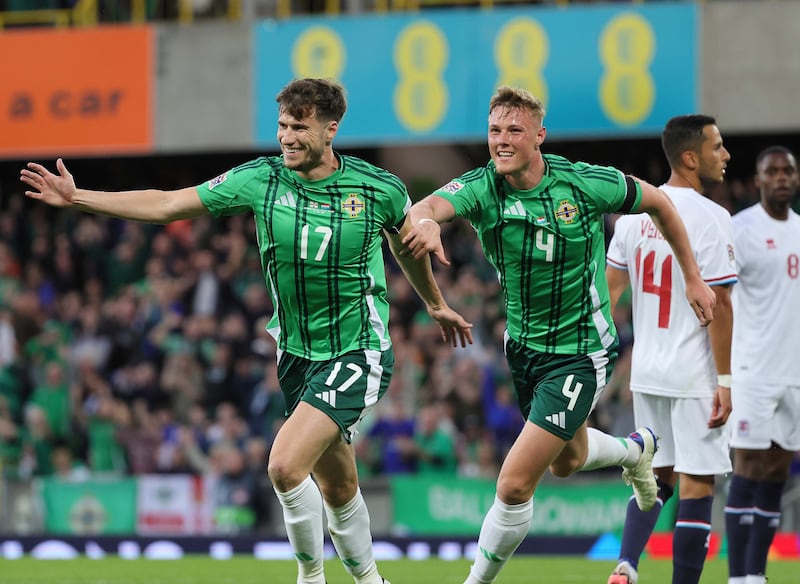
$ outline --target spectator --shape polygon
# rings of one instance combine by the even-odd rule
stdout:
[[[29,403],[38,405],[46,416],[51,433],[56,438],[64,438],[69,434],[70,426],[69,390],[66,380],[63,362],[51,361],[45,365],[45,372],[44,379],[34,387]]]
[[[366,434],[366,438],[357,442],[360,458],[368,465],[369,471],[373,474],[400,474],[413,472],[414,468],[412,461],[408,457],[403,445],[414,438],[414,417],[406,411],[405,405],[400,399],[394,398],[389,400],[377,412],[377,418]]]
[[[85,481],[91,478],[91,474],[88,468],[80,460],[76,460],[73,451],[67,442],[63,441],[57,441],[53,446],[51,453],[51,465],[53,470],[52,477],[62,481],[71,482],[80,482]]]
[[[117,428],[115,435],[116,440],[124,449],[127,470],[133,475],[152,474],[158,471],[157,455],[162,442],[162,431],[157,419],[149,409],[145,399],[136,399],[128,406],[120,405],[118,413]]]
[[[404,457],[412,462],[418,474],[423,475],[455,475],[457,470],[456,445],[453,436],[455,428],[449,416],[445,415],[446,406],[438,402],[422,407],[418,413],[413,438],[398,438],[399,448]]]
[[[285,417],[286,404],[278,382],[277,367],[272,360],[265,363],[261,380],[254,385],[246,405],[247,420],[250,434],[255,437],[260,437],[271,443]]]

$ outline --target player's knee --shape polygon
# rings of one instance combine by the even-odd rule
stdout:
[[[281,492],[286,492],[292,489],[301,483],[309,473],[304,473],[299,469],[292,466],[289,461],[277,457],[270,459],[268,466],[268,475],[274,487]]]
[[[358,484],[357,480],[335,481],[337,482],[323,481],[318,481],[324,499],[331,507],[341,507],[353,500],[358,490]]]
[[[580,466],[580,461],[574,457],[569,457],[567,458],[560,458],[552,463],[549,468],[551,473],[555,476],[560,478],[564,478],[568,477],[577,471]]]
[[[498,480],[497,485],[497,495],[500,500],[507,504],[512,505],[525,503],[532,497],[535,486],[531,486],[523,479],[519,477],[503,477]]]

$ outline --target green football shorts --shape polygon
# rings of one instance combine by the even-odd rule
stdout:
[[[524,417],[549,432],[567,441],[572,439],[578,428],[585,422],[609,379],[618,355],[616,343],[607,351],[602,351],[589,355],[564,355],[543,353],[527,348],[509,337],[505,349],[512,377],[517,402]]]
[[[291,414],[301,400],[326,413],[341,429],[345,440],[350,441],[358,423],[387,391],[394,364],[394,354],[391,348],[385,351],[363,350],[350,352],[329,361],[313,361],[286,353],[282,356],[278,365],[278,376],[287,407],[287,415]]]

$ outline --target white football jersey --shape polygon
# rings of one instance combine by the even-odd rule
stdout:
[[[733,287],[734,319],[734,333],[732,353],[732,372],[737,382],[756,378],[759,382],[796,386],[800,381],[800,266],[800,215],[790,210],[788,220],[782,221],[770,217],[759,202],[736,214],[733,219],[735,243],[737,252],[736,263],[739,282]]]
[[[712,395],[717,386],[716,373],[707,329],[701,326],[685,295],[685,284],[681,269],[668,243],[647,214],[622,216],[617,222],[607,255],[608,266],[628,271],[631,283],[634,340],[630,386],[632,391],[671,397],[704,397]],[[703,279],[711,286],[735,283],[736,277],[731,216],[725,209],[692,189],[661,185],[661,189],[666,192],[675,205],[683,221]]]

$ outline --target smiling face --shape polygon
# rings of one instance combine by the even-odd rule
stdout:
[[[544,140],[545,134],[541,118],[537,116],[529,109],[522,107],[500,105],[491,110],[489,117],[488,134],[488,145],[491,157],[499,174],[512,177],[518,177],[524,175],[541,156],[540,146]]]
[[[301,177],[311,180],[317,178],[315,170],[323,168],[323,160],[327,150],[331,149],[332,140],[338,128],[338,121],[322,121],[318,119],[313,111],[308,115],[298,119],[283,109],[279,113],[277,137],[281,147],[285,167],[297,172]]]

